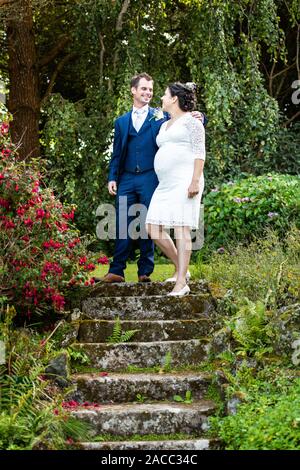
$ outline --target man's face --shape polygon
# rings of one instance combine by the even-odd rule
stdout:
[[[153,96],[153,81],[149,81],[142,77],[139,81],[138,85],[135,89],[135,87],[130,88],[133,95],[135,105],[140,107],[150,103],[151,100]]]

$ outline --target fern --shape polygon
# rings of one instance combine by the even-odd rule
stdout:
[[[28,330],[14,330],[11,319],[14,312],[12,308],[6,311],[7,315],[0,323],[0,338],[5,338],[6,348],[6,363],[0,366],[0,450],[28,450],[33,448],[50,449],[65,449],[67,437],[87,439],[89,432],[89,425],[79,421],[69,415],[61,406],[63,395],[53,394],[53,390],[49,388],[49,383],[42,378],[45,369],[45,365],[48,361],[48,349],[40,347],[40,338],[34,333]],[[47,347],[51,347],[50,342]]]
[[[172,357],[171,353],[172,352],[168,351],[165,356],[164,361],[164,365],[160,368],[159,373],[162,374],[168,372],[170,372],[172,369],[171,365]]]
[[[139,329],[124,331],[122,331],[121,322],[119,317],[117,317],[113,328],[113,332],[112,335],[108,337],[106,341],[111,344],[122,343],[130,341],[135,334],[139,331],[141,331]]]

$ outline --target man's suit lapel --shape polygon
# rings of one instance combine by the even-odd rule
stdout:
[[[153,108],[149,108],[149,113],[147,119],[150,119],[151,128],[152,132],[153,139],[156,146],[156,139],[158,132],[159,129],[161,125],[166,119],[166,118],[156,121],[154,116],[153,118],[153,116],[155,109]]]
[[[126,146],[128,137],[130,121],[131,117],[132,111],[130,111],[123,116],[122,123],[122,151]]]

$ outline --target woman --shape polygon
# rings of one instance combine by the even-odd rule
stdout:
[[[146,227],[148,234],[173,263],[175,267],[174,277],[170,279],[175,281],[174,289],[167,295],[178,296],[187,295],[190,291],[187,282],[188,267],[191,253],[191,229],[198,228],[201,197],[204,186],[203,170],[205,158],[205,135],[203,123],[191,116],[190,112],[194,109],[196,101],[194,84],[174,83],[168,86],[162,99],[163,110],[169,113],[171,119],[162,124],[157,139],[158,151],[155,156],[154,167],[158,177],[159,184],[152,197],[146,220]],[[165,228],[174,228],[176,247],[167,232]]]

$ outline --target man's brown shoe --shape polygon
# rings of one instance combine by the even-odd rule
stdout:
[[[94,277],[96,283],[97,282],[112,283],[116,283],[125,282],[125,278],[121,276],[108,272],[105,276],[100,278],[98,277]]]
[[[142,275],[138,276],[139,283],[140,282],[151,282],[151,280],[149,276],[145,275]]]

